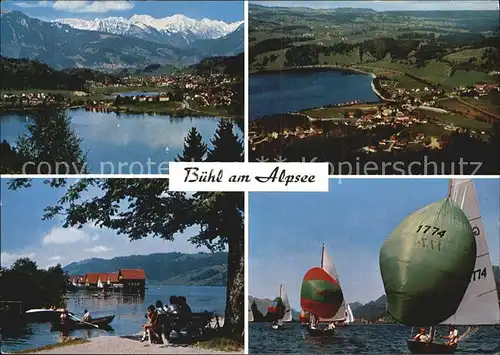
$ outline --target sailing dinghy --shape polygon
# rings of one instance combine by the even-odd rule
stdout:
[[[280,285],[280,296],[275,299],[272,306],[268,307],[268,314],[271,314],[274,320],[272,327],[274,329],[278,329],[282,327],[284,322],[292,322],[292,313],[291,308],[288,297],[283,286],[284,285]]]
[[[452,179],[449,184],[448,198],[427,206],[411,215],[396,228],[383,245],[380,255],[380,266],[388,301],[388,312],[401,323],[413,326],[430,326],[430,338],[428,342],[422,342],[411,339],[406,342],[411,353],[428,354],[453,354],[457,349],[459,343],[447,344],[434,342],[436,325],[462,325],[470,327],[457,340],[463,341],[478,331],[478,326],[500,324],[500,313],[498,296],[484,228],[473,183],[471,179]]]
[[[345,320],[345,304],[337,273],[324,245],[322,249],[321,266],[312,268],[308,270],[303,279],[301,290],[301,306],[303,311],[308,312],[310,316],[310,320],[307,327],[307,333],[311,336],[317,337],[332,336],[335,332],[334,327],[330,327],[337,321]]]

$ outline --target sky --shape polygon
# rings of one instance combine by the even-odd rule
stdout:
[[[298,7],[304,7],[321,9],[349,7],[356,8],[370,8],[379,11],[395,11],[404,10],[408,11],[417,10],[498,10],[499,5],[497,0],[475,1],[463,1],[459,0],[449,1],[444,0],[438,1],[426,1],[420,0],[418,1],[249,1],[252,3],[267,6]]]
[[[324,243],[337,271],[346,302],[358,302],[365,303],[378,299],[384,292],[379,269],[379,251],[384,241],[395,227],[408,215],[420,208],[445,197],[448,190],[448,179],[345,179],[341,180],[331,179],[328,193],[249,193],[249,296],[273,299],[279,294],[279,285],[283,284],[293,308],[300,309],[299,295],[302,279],[307,270],[315,266],[320,266],[322,242]],[[498,265],[500,257],[499,204],[499,179],[482,180],[473,180],[477,193],[492,263]]]
[[[7,0],[2,2],[2,9],[13,11],[18,10],[24,12],[29,16],[45,20],[53,20],[57,18],[76,18],[90,20],[88,19],[111,17],[122,17],[129,18],[135,14],[152,16],[156,18],[171,16],[175,14],[182,14],[188,17],[199,20],[205,18],[230,22],[243,21],[244,17],[244,5],[243,1],[132,1],[65,1]]]
[[[91,258],[98,258],[109,259],[117,256],[138,255],[146,255],[154,253],[173,252],[196,253],[201,251],[208,252],[207,248],[197,248],[186,240],[195,234],[197,227],[189,228],[183,235],[177,235],[175,242],[169,242],[156,238],[148,238],[131,242],[125,235],[117,235],[115,231],[104,228],[102,229],[88,224],[81,229],[73,228],[62,228],[62,218],[42,221],[43,209],[50,205],[54,205],[65,192],[67,188],[52,188],[43,183],[44,179],[33,179],[32,187],[15,191],[7,189],[10,179],[1,178],[1,257],[0,262],[3,267],[10,266],[12,262],[21,257],[28,257],[38,263],[39,267],[43,268],[60,263],[63,267],[73,262]],[[82,196],[86,198],[101,195],[100,189],[94,188]],[[70,184],[76,180],[69,180]]]

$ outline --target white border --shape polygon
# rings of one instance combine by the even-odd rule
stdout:
[[[249,72],[249,18],[248,1],[244,1],[244,161],[248,163],[249,161],[249,151],[248,147],[249,125]],[[245,191],[244,196],[244,253],[245,257],[244,264],[244,342],[244,353],[249,355],[249,327],[248,310],[249,304],[248,300],[249,292],[249,269],[248,265],[249,257],[249,193]]]
[[[169,174],[84,174],[67,175],[53,174],[27,175],[25,174],[2,174],[0,177],[3,179],[79,179],[157,179],[169,179]],[[500,179],[500,174],[498,175],[329,175],[328,179],[408,179],[479,179]],[[234,163],[238,165],[242,163]]]

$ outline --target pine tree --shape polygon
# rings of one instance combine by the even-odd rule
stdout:
[[[244,162],[244,154],[243,143],[233,131],[233,124],[228,120],[221,119],[217,129],[212,140],[213,149],[209,149],[208,154],[207,161],[212,162]]]
[[[207,152],[207,145],[203,142],[202,137],[195,127],[192,127],[185,139],[184,147],[182,155],[177,155],[175,161],[180,162],[202,162],[204,159]]]

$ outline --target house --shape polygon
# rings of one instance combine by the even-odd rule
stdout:
[[[93,287],[97,287],[99,276],[101,274],[97,273],[89,273],[85,274],[85,287],[89,287],[91,288]]]
[[[84,276],[78,275],[70,275],[72,276],[68,276],[68,282],[71,286],[78,287],[82,287],[84,283]]]
[[[117,288],[121,287],[121,285],[119,281],[119,276],[118,272],[113,272],[115,273],[110,273],[108,274],[107,283],[109,287],[113,288]]]
[[[97,283],[97,287],[100,288],[104,288],[108,286],[108,274],[104,273],[99,273],[98,276]]]
[[[118,278],[121,284],[122,284],[123,292],[130,292],[134,293],[138,292],[143,293],[145,292],[146,275],[143,269],[120,269],[118,273]]]

